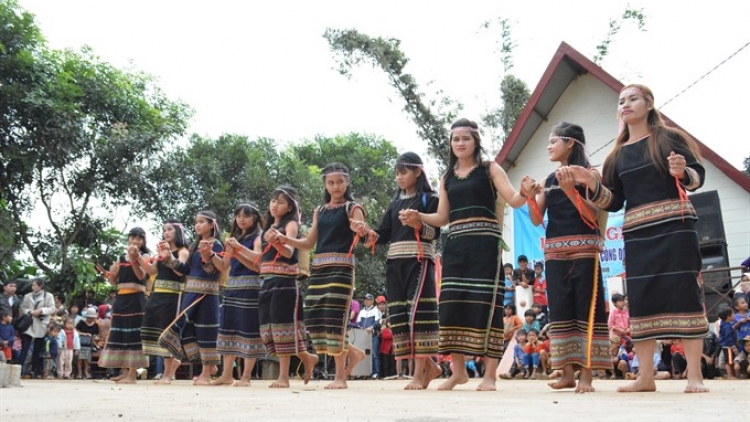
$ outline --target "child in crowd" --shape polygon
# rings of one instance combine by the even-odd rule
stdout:
[[[672,374],[675,379],[684,379],[686,376],[687,365],[687,361],[685,355],[684,345],[681,338],[676,338],[673,342],[670,348],[672,360]]]
[[[12,358],[12,348],[14,341],[14,330],[12,324],[12,316],[9,310],[3,310],[0,314],[0,362],[10,361]]]
[[[523,323],[520,318],[516,314],[516,308],[514,304],[509,304],[504,306],[504,313],[505,315],[503,320],[504,324],[504,348],[507,348],[509,341],[515,336],[517,331],[523,328]]]
[[[538,338],[538,330],[531,328],[528,332],[527,336],[528,340],[524,348],[524,362],[526,369],[525,380],[533,377],[536,379],[543,379],[544,373],[545,373],[544,368],[540,366],[541,361],[540,358],[540,354],[544,349],[544,345]]]
[[[653,356],[654,379],[661,380],[670,379],[671,375],[669,371],[664,371],[658,370],[662,362],[660,346],[656,349]],[[640,368],[639,358],[635,351],[632,354],[632,358],[630,366],[631,367],[630,372],[627,373],[626,378],[629,379],[635,379],[638,377]]]
[[[527,341],[527,332],[522,329],[517,330],[515,335],[516,341],[513,352],[513,362],[509,372],[507,373],[500,374],[500,379],[513,379],[511,378],[521,379],[525,379],[525,372],[524,351]]]
[[[733,323],[733,328],[737,333],[738,338],[744,338],[750,335],[750,315],[748,315],[748,301],[743,297],[736,297],[733,302],[735,311]]]
[[[381,330],[380,335],[381,337],[379,346],[380,360],[381,367],[379,373],[383,379],[395,375],[395,366],[396,364],[394,352],[394,342],[393,333],[391,329],[391,324],[384,318],[381,324]]]
[[[79,334],[79,338],[81,345],[78,357],[77,367],[78,365],[77,378],[81,378],[86,379],[90,378],[90,364],[93,352],[100,349],[96,346],[100,339],[100,332],[99,325],[96,318],[97,314],[96,308],[92,307],[87,309],[83,312],[84,319],[80,321],[76,324],[76,330]]]
[[[513,280],[516,285],[526,288],[532,285],[535,278],[535,273],[533,269],[528,268],[528,258],[524,255],[519,255],[517,260],[519,267],[513,270]]]
[[[522,329],[529,333],[532,329],[536,331],[537,335],[541,329],[541,324],[536,318],[536,314],[533,309],[527,309],[524,314],[525,320],[523,324]]]
[[[740,352],[736,356],[734,360],[734,369],[735,373],[738,378],[746,378],[750,377],[750,367],[749,363],[750,351],[750,336],[743,337],[739,340],[740,348]]]
[[[43,348],[42,352],[43,366],[43,372],[42,379],[47,379],[52,376],[54,368],[54,363],[57,359],[58,355],[58,344],[57,339],[60,332],[60,327],[55,324],[50,324],[47,330],[47,333],[43,339]]]
[[[534,270],[535,274],[533,284],[533,303],[539,305],[541,311],[544,315],[548,314],[547,284],[544,274],[544,265],[541,261],[534,264]],[[541,323],[542,327],[547,323]],[[538,316],[541,312],[537,312]]]
[[[73,361],[74,356],[78,356],[80,348],[80,340],[79,335],[75,328],[75,318],[69,316],[65,318],[63,328],[59,333],[57,339],[58,350],[57,365],[57,374],[59,379],[70,379],[72,371]]]
[[[718,317],[721,321],[719,331],[719,344],[722,349],[726,372],[728,379],[736,379],[734,372],[733,360],[733,356],[738,354],[737,343],[738,338],[737,333],[733,328],[734,314],[731,308],[725,307],[718,311]]]
[[[547,306],[539,302],[535,302],[532,306],[532,310],[535,314],[535,321],[539,322],[539,326],[543,328],[548,325],[549,321],[546,311]]]
[[[633,355],[632,348],[632,342],[628,339],[624,339],[619,342],[617,347],[614,349],[613,364],[615,371],[613,378],[619,378],[624,379],[630,371],[631,363],[631,359]]]
[[[630,321],[629,312],[626,306],[626,301],[624,296],[618,292],[610,296],[615,308],[611,309],[608,321],[608,325],[610,330],[610,339],[613,348],[619,346],[623,338],[630,339]]]
[[[504,305],[506,308],[510,305],[514,305],[516,283],[513,279],[513,273],[514,271],[513,266],[510,262],[503,265],[504,270],[505,284]]]

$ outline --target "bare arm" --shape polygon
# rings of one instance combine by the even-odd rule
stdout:
[[[255,271],[259,271],[259,267],[255,263],[258,256],[262,254],[261,239],[259,235],[253,244],[253,249],[249,249],[233,238],[229,239],[226,243],[230,244],[230,239],[235,252],[234,258],[238,259],[242,265]]]
[[[298,232],[296,226],[292,236],[288,231],[286,235],[282,235],[276,232],[278,241],[285,245],[289,245],[292,249],[293,254],[293,247],[302,250],[312,250],[316,244],[318,235],[317,231],[318,215],[319,209],[316,209],[314,213],[312,226],[308,232],[308,234],[305,238],[299,239],[296,238]],[[291,256],[290,252],[289,256]]]
[[[445,183],[443,182],[440,187],[438,208],[436,213],[429,214],[423,213],[418,213],[418,218],[424,223],[434,227],[441,227],[449,223],[450,211],[450,204],[448,198],[447,192],[445,189]],[[410,212],[408,213],[404,213],[409,219]],[[403,210],[406,211],[414,211],[412,210]]]
[[[531,178],[524,178],[522,185],[524,194],[528,196],[527,203],[528,201],[531,208],[533,203],[536,203],[539,213],[539,214],[532,210],[529,214],[533,225],[537,226],[543,223],[542,219],[546,211],[546,195],[543,188],[536,195],[532,195],[536,184]],[[545,183],[546,185],[546,178]]]
[[[500,195],[508,204],[514,208],[519,208],[526,202],[526,198],[521,193],[516,191],[511,184],[506,173],[501,166],[494,162],[490,165],[492,166],[491,174],[494,187]]]

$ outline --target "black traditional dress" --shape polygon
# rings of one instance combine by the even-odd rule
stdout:
[[[604,300],[602,279],[598,258],[603,243],[598,229],[592,228],[585,223],[575,205],[560,187],[554,172],[546,178],[545,191],[548,219],[545,244],[545,261],[550,324],[549,331],[552,369],[561,369],[567,365],[576,365],[591,369],[611,369],[607,319]],[[585,188],[577,187],[578,195],[585,196]]]
[[[502,236],[495,209],[496,191],[490,176],[491,168],[487,165],[478,165],[464,177],[453,175],[444,182],[450,204],[449,231],[443,250],[439,314],[439,353],[458,353],[499,358],[503,355],[503,302],[504,288],[500,244]]]
[[[393,338],[396,359],[429,357],[438,354],[438,308],[436,296],[435,263],[434,241],[439,234],[439,230],[424,223],[419,232],[419,240],[413,227],[403,225],[399,219],[399,210],[414,209],[424,213],[437,213],[438,198],[432,194],[420,192],[411,196],[402,196],[391,202],[377,231],[379,245],[389,243],[386,265],[386,289],[388,297],[388,312]]]
[[[305,302],[305,324],[310,334],[316,353],[336,356],[348,350],[348,342],[346,338],[350,307],[353,293],[355,260],[353,254],[349,253],[355,238],[355,233],[350,230],[350,219],[355,208],[361,206],[352,202],[328,205],[319,208],[317,220],[318,237]]]
[[[148,357],[144,354],[142,349],[141,330],[146,302],[145,295],[145,286],[144,279],[138,279],[129,261],[124,255],[120,257],[117,284],[118,293],[112,307],[112,316],[110,332],[105,347],[98,360],[98,366],[105,368],[132,368],[149,367]]]
[[[173,268],[158,260],[156,278],[153,285],[152,292],[146,304],[145,312],[141,334],[144,354],[152,356],[171,357],[170,351],[159,345],[158,339],[164,331],[176,318],[180,302],[180,296],[184,288],[184,276],[177,274]],[[179,251],[172,251],[172,260],[177,260]]]
[[[291,257],[287,258],[278,253],[275,247],[269,247],[265,240],[262,245],[264,252],[261,258],[260,267],[260,273],[263,280],[259,294],[258,307],[261,338],[268,353],[275,356],[291,356],[307,350],[307,342],[303,318],[302,301],[298,281],[299,274],[298,253],[296,249]],[[276,228],[281,234],[285,234],[285,227]]]
[[[705,169],[689,151],[684,140],[677,135],[671,135],[672,150],[686,158],[687,181],[680,182],[667,173],[663,173],[653,165],[648,154],[648,138],[622,146],[614,161],[615,177],[606,187],[602,185],[593,193],[592,200],[602,209],[617,211],[625,204],[626,210],[622,229],[625,245],[626,279],[632,338],[638,340],[661,338],[702,338],[708,333],[708,324],[697,279],[702,264],[695,224],[698,216],[689,200],[681,200],[680,189],[694,191],[704,184]]]
[[[230,262],[231,266],[224,293],[223,302],[220,309],[220,324],[217,342],[217,350],[219,354],[248,358],[260,359],[266,357],[266,349],[260,334],[259,313],[259,295],[262,283],[259,273],[246,267],[237,258],[232,258]],[[253,251],[254,244],[259,235],[257,233],[239,241],[242,245]]]
[[[190,268],[186,281],[179,316],[162,334],[159,340],[159,344],[169,350],[174,357],[182,361],[200,362],[204,365],[218,365],[221,361],[216,349],[219,324],[219,279],[220,273],[211,262],[203,264],[200,252],[196,250],[191,253],[189,264]],[[215,239],[212,250],[216,253],[224,251],[220,241]]]

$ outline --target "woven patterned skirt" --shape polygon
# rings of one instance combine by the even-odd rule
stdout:
[[[260,332],[258,301],[262,281],[259,276],[234,276],[227,279],[223,303],[220,309],[220,324],[217,342],[217,350],[219,354],[239,357],[260,359],[266,357],[266,350]]]
[[[258,302],[260,329],[260,334],[266,349],[268,353],[274,356],[292,356],[307,350],[307,341],[303,319],[302,300],[296,275],[281,275],[277,274],[269,275],[264,274]]]
[[[179,305],[180,293],[176,292],[169,293],[154,291],[149,298],[146,304],[145,314],[141,331],[142,344],[144,354],[152,356],[171,357],[171,353],[165,348],[159,345],[158,339],[164,331],[176,318]]]
[[[386,287],[389,301],[388,306],[389,322],[393,333],[394,349],[396,359],[429,357],[438,354],[438,310],[434,269],[434,261],[426,258],[419,262],[415,259],[388,259],[386,266]]]
[[[98,360],[98,366],[105,368],[132,368],[149,367],[148,357],[143,353],[141,342],[141,329],[146,301],[145,296],[142,292],[127,294],[118,294],[112,308],[112,314],[111,327],[105,347]]]
[[[218,281],[209,282],[205,280],[196,280],[195,289],[201,292],[191,291],[191,286],[193,279],[188,279],[180,308],[179,317],[164,331],[159,339],[159,344],[168,350],[175,358],[184,361],[200,362],[204,365],[218,365],[221,361],[216,349],[219,324],[219,300],[218,295],[209,293],[200,287],[211,285],[211,291],[218,291]]]
[[[329,253],[325,254],[316,254],[312,265],[307,294],[305,301],[305,324],[310,334],[313,346],[317,354],[339,355],[348,349],[347,328],[353,291],[354,275],[354,258],[342,253]]]
[[[682,221],[678,220],[624,233],[627,268],[626,282],[628,294],[632,336],[633,340],[664,338],[702,338],[708,334],[708,324],[697,279],[701,266],[701,261],[697,235],[693,220]]]
[[[611,369],[608,329],[603,292],[603,285],[598,260],[598,254],[594,252],[595,257],[565,260],[563,256],[558,256],[553,259],[549,257],[545,260],[547,281],[547,290],[550,312],[550,326],[549,331],[552,369],[561,369],[567,365],[575,365],[595,370],[600,369]]]
[[[440,292],[439,317],[439,354],[462,353],[470,355],[500,358],[503,353],[503,307],[504,285],[502,274],[502,266],[499,243],[500,235],[493,232],[483,232],[464,233],[459,229],[451,231],[445,244],[442,257],[442,278]]]

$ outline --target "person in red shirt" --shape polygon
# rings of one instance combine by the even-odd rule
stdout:
[[[534,267],[535,275],[533,283],[533,303],[541,305],[542,312],[546,315],[550,312],[548,312],[547,284],[544,274],[544,264],[541,262],[535,262]]]

